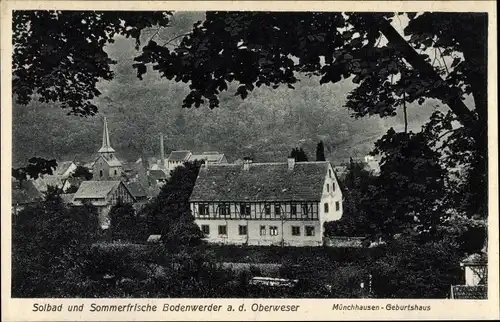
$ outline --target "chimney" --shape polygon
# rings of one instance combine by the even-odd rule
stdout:
[[[294,169],[295,163],[295,159],[294,157],[290,157],[286,160],[288,160],[288,170],[290,170],[290,171]]]
[[[249,171],[251,163],[252,163],[252,160],[249,158],[245,158],[243,164],[243,170],[245,171]]]
[[[160,155],[161,165],[164,166],[165,164],[164,147],[164,138],[162,133],[160,133]]]

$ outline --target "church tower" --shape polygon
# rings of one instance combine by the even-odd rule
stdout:
[[[115,150],[111,147],[109,134],[107,122],[106,117],[104,117],[104,123],[102,139],[102,147],[98,150],[99,156],[95,162],[93,168],[93,179],[101,181],[109,181],[120,180],[123,172],[123,168],[121,162],[116,158],[115,154]]]

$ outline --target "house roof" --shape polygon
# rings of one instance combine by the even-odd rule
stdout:
[[[451,287],[451,298],[454,299],[487,299],[487,286],[485,285],[470,286],[464,285],[454,285],[452,286]]]
[[[171,161],[176,161],[180,162],[187,161],[191,152],[187,150],[182,150],[178,151],[172,151],[169,156],[168,159],[168,161],[173,162]]]
[[[151,179],[160,180],[164,179],[163,180],[167,178],[167,174],[162,170],[149,170],[149,176]]]
[[[482,253],[474,253],[476,254],[472,254],[464,259],[465,260],[462,260],[461,264],[466,265],[483,265],[487,264],[488,259],[486,254]]]
[[[86,179],[82,177],[74,177],[70,176],[64,180],[63,184],[67,184],[72,185],[77,187],[80,186],[81,182],[86,181]]]
[[[64,161],[59,163],[54,173],[56,175],[63,175],[69,168],[75,162],[71,161]]]
[[[325,177],[329,166],[329,162],[297,162],[292,170],[288,170],[288,163],[257,163],[251,164],[248,170],[244,170],[243,165],[227,164],[218,164],[208,167],[202,166],[189,201],[307,201],[316,201],[321,199]]]
[[[63,184],[63,177],[59,175],[43,175],[33,181],[34,186],[40,191],[43,192],[47,191],[48,187],[49,186],[62,188]]]
[[[72,193],[68,194],[61,194],[61,197],[65,203],[72,203],[73,199],[75,194],[71,194]]]
[[[78,190],[75,194],[74,199],[104,198],[114,189],[120,185],[121,181],[85,181],[81,183],[81,184]]]
[[[145,190],[139,182],[128,182],[130,183],[126,183],[126,185],[132,195],[137,198],[138,197],[147,197],[147,194]]]
[[[35,187],[33,180],[27,180],[23,181],[21,187],[18,180],[12,179],[12,204],[17,205],[27,204],[39,201],[43,198],[43,194]]]
[[[224,154],[221,154],[217,152],[205,152],[202,154],[193,154],[189,156],[188,161],[193,161],[197,160],[202,161],[200,160],[205,160],[212,163],[216,162],[220,162],[224,158]]]

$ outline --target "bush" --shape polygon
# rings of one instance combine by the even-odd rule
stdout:
[[[392,241],[387,245],[385,254],[376,261],[372,271],[373,275],[373,287],[374,295],[379,298],[446,298],[451,285],[457,283],[460,275],[459,259],[454,248],[443,242],[421,242],[417,239],[403,238]]]

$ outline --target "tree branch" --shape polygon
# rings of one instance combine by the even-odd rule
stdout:
[[[412,67],[426,75],[431,81],[438,82],[436,81],[444,82],[444,81],[429,62],[425,61],[423,57],[417,53],[413,47],[401,36],[385,18],[378,19],[378,26],[381,33],[387,38],[389,42],[397,46],[404,56],[404,57],[412,66]],[[471,128],[475,125],[476,118],[474,114],[457,95],[450,97],[443,95],[442,99],[457,116],[459,121],[464,125]]]
[[[162,46],[163,47],[169,44],[173,41],[179,38],[184,37],[191,34],[191,32],[189,32],[184,34],[178,35],[172,38],[160,46]]]

